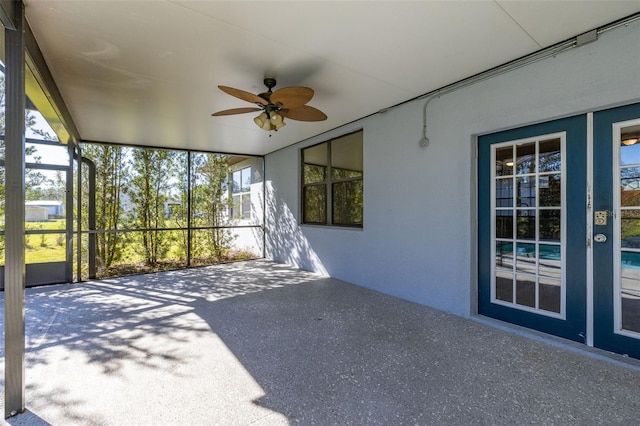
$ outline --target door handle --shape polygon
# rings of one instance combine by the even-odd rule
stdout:
[[[603,243],[607,241],[607,239],[606,235],[599,233],[601,234],[595,234],[593,238],[594,242]]]

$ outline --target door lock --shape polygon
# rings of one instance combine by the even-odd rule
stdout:
[[[613,216],[613,212],[606,210],[598,210],[600,211],[595,211],[594,216],[594,225],[601,226],[606,226],[607,224],[607,217],[609,216]]]
[[[603,243],[607,241],[607,239],[606,235],[602,234],[595,234],[593,238],[594,241],[599,243]]]

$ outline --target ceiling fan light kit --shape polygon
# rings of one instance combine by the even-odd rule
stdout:
[[[260,115],[254,118],[254,123],[259,127],[264,130],[269,131],[273,130],[277,131],[286,125],[281,115],[280,115],[275,112],[267,113],[269,112],[262,112]]]
[[[264,83],[268,90],[257,95],[242,90],[224,86],[217,86],[224,92],[247,102],[254,103],[257,107],[237,108],[220,111],[212,114],[212,116],[220,116],[240,114],[258,111],[262,111],[258,116],[254,118],[254,122],[257,126],[266,131],[277,131],[286,125],[284,118],[300,121],[322,121],[328,118],[322,111],[305,104],[313,97],[314,91],[307,87],[288,87],[272,92],[272,88],[276,85],[276,80],[272,78],[265,78]]]
[[[271,125],[273,126],[276,131],[285,126],[286,124],[283,119],[282,116],[274,112],[274,113],[271,114],[270,119]]]

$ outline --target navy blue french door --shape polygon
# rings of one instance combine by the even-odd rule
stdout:
[[[594,113],[593,123],[594,135],[593,188],[594,232],[593,255],[594,320],[594,346],[640,359],[640,103]]]
[[[478,147],[478,309],[481,314],[579,342],[591,342],[597,347],[640,359],[640,103],[496,133],[480,137]],[[593,149],[589,165],[588,149]]]
[[[582,115],[482,136],[478,142],[478,309],[480,314],[584,343],[586,334],[586,310],[587,172],[587,116]]]

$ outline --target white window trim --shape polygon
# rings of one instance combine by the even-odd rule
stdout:
[[[622,128],[634,125],[640,125],[640,118],[626,121],[614,123],[612,127],[613,159],[613,205],[615,209],[613,217],[613,231],[614,235],[613,250],[613,262],[614,266],[613,277],[614,281],[613,286],[613,297],[614,315],[613,332],[616,334],[634,338],[636,339],[640,338],[640,333],[622,329],[622,310],[621,301],[622,289],[621,285],[622,273],[622,261],[621,256],[622,252],[621,241],[621,199],[619,182],[621,169],[620,158],[621,132]],[[640,249],[624,249],[627,251],[636,252],[640,252]]]
[[[521,139],[502,142],[491,145],[491,224],[491,303],[554,318],[566,320],[566,248],[567,244],[566,229],[566,132],[559,132]],[[496,283],[496,254],[495,250],[496,242],[496,179],[495,167],[496,161],[496,150],[502,147],[513,146],[525,143],[536,143],[536,164],[539,157],[539,146],[537,142],[558,137],[561,142],[561,235],[560,239],[561,257],[561,301],[559,314],[537,308],[533,308],[496,299],[495,289]],[[515,301],[516,290],[515,283],[517,260],[515,250],[512,268],[513,279],[513,296]],[[536,240],[526,242],[536,244],[536,248],[548,242],[539,240],[539,221],[536,221]],[[539,303],[538,264],[537,262],[535,275],[536,281],[536,303]],[[517,242],[515,227],[518,223],[514,220],[513,244]],[[511,178],[514,182],[513,193],[516,194],[515,179],[515,171]],[[539,188],[536,182],[536,199],[537,201]],[[514,205],[510,208],[514,210],[518,208]],[[538,177],[537,170],[534,176]],[[541,207],[536,207],[537,212]],[[538,163],[535,168],[538,170]]]

